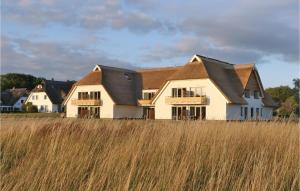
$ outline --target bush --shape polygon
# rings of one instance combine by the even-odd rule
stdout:
[[[31,104],[33,103],[29,102],[27,103],[22,106],[22,110],[25,112],[34,113],[38,112],[38,110],[37,106]]]

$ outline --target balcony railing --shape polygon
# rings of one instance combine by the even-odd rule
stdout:
[[[138,102],[139,105],[142,106],[152,106],[151,101],[152,100],[144,99],[139,99]]]
[[[72,105],[83,106],[100,106],[102,105],[102,101],[97,99],[73,99],[72,101],[71,99],[71,103]]]
[[[204,105],[202,104],[207,104],[207,97],[205,96],[199,96],[197,97],[167,97],[165,98],[165,102],[168,104],[200,104]]]

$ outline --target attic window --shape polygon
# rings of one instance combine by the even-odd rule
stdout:
[[[42,88],[42,85],[38,85],[37,88],[40,89]]]
[[[127,80],[131,80],[131,78],[128,73],[124,73],[124,75]]]

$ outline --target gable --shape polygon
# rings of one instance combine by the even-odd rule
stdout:
[[[248,81],[246,85],[245,89],[247,89],[255,91],[260,91],[260,89],[259,84],[254,72],[252,71],[249,78],[248,77]]]

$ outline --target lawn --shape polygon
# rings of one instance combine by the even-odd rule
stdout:
[[[155,121],[76,119],[48,118],[30,118],[6,117],[1,119],[0,135],[1,145],[1,179],[0,184],[2,190],[173,190],[266,190],[299,190],[299,129],[297,123],[266,122],[224,122],[212,121],[200,122],[194,121],[188,122],[178,121]]]

